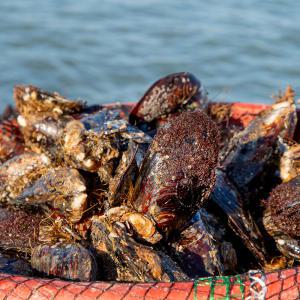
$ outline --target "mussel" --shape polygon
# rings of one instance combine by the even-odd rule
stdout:
[[[202,207],[193,218],[189,225],[181,232],[177,241],[172,243],[173,255],[176,260],[184,272],[192,278],[197,278],[205,276],[224,275],[228,272],[233,271],[237,269],[237,254],[231,243],[224,239],[225,230],[217,216],[209,213]]]
[[[293,96],[283,99],[258,115],[245,129],[235,135],[231,140],[226,150],[221,154],[221,166],[217,173],[217,181],[212,195],[212,199],[223,212],[228,216],[229,224],[233,230],[241,239],[245,245],[259,260],[262,265],[268,260],[267,251],[265,247],[263,237],[252,216],[249,201],[253,187],[253,182],[259,178],[274,152],[279,137],[286,138],[292,138],[294,133],[297,118],[295,105]]]
[[[147,282],[162,281],[166,282],[173,281],[181,281],[189,279],[174,261],[167,255],[161,251],[156,251],[150,247],[137,242],[127,233],[126,226],[121,222],[109,223],[106,217],[95,217],[92,226],[92,237],[93,245],[97,251],[101,265],[102,274],[107,280],[143,282]]]
[[[208,101],[207,97],[207,93],[197,78],[193,74],[186,72],[181,72],[179,73],[174,73],[160,79],[153,84],[135,106],[130,113],[129,118],[129,122],[145,130],[155,129],[161,120],[172,114],[176,114],[182,110],[186,110],[200,108],[205,109]]]
[[[287,182],[282,183],[273,190],[265,203],[266,205],[266,209],[264,213],[263,222],[265,228],[274,239],[277,247],[282,254],[291,259],[294,259],[300,261],[300,237],[299,233],[300,227],[300,177],[299,175]]]
[[[96,280],[97,276],[97,263],[93,254],[87,249],[77,243],[59,243],[55,244],[42,244],[35,247],[32,252],[31,259],[31,264],[33,268],[47,275],[73,280],[89,281]]]
[[[205,204],[214,186],[215,180],[215,171],[218,161],[218,140],[219,136],[216,126],[207,115],[199,111],[195,112],[184,112],[177,117],[169,121],[165,126],[160,128],[154,138],[147,153],[141,168],[135,187],[131,203],[136,210],[149,216],[156,222],[161,231],[168,235],[173,231],[182,229],[182,227],[199,208]]]

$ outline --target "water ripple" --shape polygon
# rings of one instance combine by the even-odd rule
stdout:
[[[88,0],[84,1],[58,0],[46,1],[42,4],[33,0],[0,1],[1,18],[0,23],[0,104],[12,103],[12,86],[19,83],[31,83],[46,89],[59,91],[69,97],[85,99],[91,103],[134,100],[140,98],[151,83],[160,77],[169,73],[185,70],[191,71],[199,77],[210,92],[211,97],[217,100],[260,102],[271,102],[270,95],[289,83],[293,84],[296,92],[300,93],[300,58],[299,52],[300,46],[298,12],[300,8],[300,2],[289,0],[283,1],[252,1],[248,0],[206,1],[189,0],[185,1],[131,0]]]

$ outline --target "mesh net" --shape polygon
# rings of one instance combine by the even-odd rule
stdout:
[[[219,277],[203,278],[190,282],[160,283],[123,283],[102,282],[78,283],[63,281],[55,279],[47,279],[33,278],[4,274],[0,274],[0,299],[86,299],[84,300],[93,299],[122,299],[129,300],[148,299],[152,300],[157,299],[199,300],[206,299],[243,299],[247,300],[252,299],[269,299],[273,300],[278,299],[291,300],[296,299],[300,299],[300,267],[288,269],[266,274],[260,271],[250,271],[243,275]]]
[[[194,284],[194,299],[246,299],[244,300],[255,299],[259,300],[266,299],[300,299],[300,294],[299,290],[300,284],[300,268],[292,268],[285,270],[281,270],[273,273],[265,274],[261,271],[251,270],[246,274],[228,277],[220,277],[204,278],[196,280]]]

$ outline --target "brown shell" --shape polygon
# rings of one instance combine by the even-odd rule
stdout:
[[[108,222],[113,223],[118,222],[125,223],[128,228],[133,231],[133,236],[139,240],[145,241],[149,243],[154,244],[158,242],[162,239],[162,235],[157,231],[156,225],[153,221],[142,214],[137,212],[130,208],[126,206],[120,206],[109,209],[105,214],[106,219],[107,217]]]
[[[300,261],[300,241],[298,237],[292,236],[285,232],[282,224],[277,225],[278,221],[273,216],[269,205],[264,212],[263,219],[263,223],[266,230],[274,239],[276,244],[277,249],[286,257],[290,259],[291,261],[295,260]],[[289,212],[291,212],[289,208]]]
[[[198,110],[197,112],[184,112],[179,116],[173,119],[163,127],[159,129],[149,149],[136,184],[134,194],[132,198],[132,205],[140,212],[150,215],[162,230],[167,234],[176,229],[180,229],[185,222],[206,202],[213,188],[215,181],[215,170],[218,161],[219,141],[218,131],[214,122],[210,120],[208,116]]]
[[[63,162],[63,151],[62,144],[61,140],[63,136],[65,126],[70,122],[74,120],[72,116],[61,116],[60,118],[56,119],[52,117],[38,117],[28,120],[24,123],[20,120],[20,116],[18,119],[21,125],[20,127],[22,132],[24,136],[25,143],[27,148],[37,153],[43,153],[47,155],[54,162],[60,163]]]
[[[247,191],[247,188],[254,178],[261,174],[267,162],[270,158],[273,152],[274,147],[279,135],[283,138],[292,138],[294,133],[296,120],[297,120],[295,104],[294,102],[285,101],[272,105],[268,110],[264,111],[259,115],[242,131],[236,134],[231,140],[228,147],[227,152],[224,156],[221,162],[222,167],[226,172],[231,182],[241,191]]]
[[[284,233],[294,238],[300,238],[300,177],[299,175],[288,182],[281,184],[274,189],[266,202],[266,206],[270,213],[272,219],[277,228]]]
[[[10,274],[16,275],[16,274],[24,276],[30,276],[30,277],[34,275],[34,273],[29,263],[23,259],[13,257],[13,256],[6,255],[1,253],[0,256],[0,271],[1,273]]]
[[[25,148],[24,141],[23,137],[16,119],[14,118],[12,119],[4,120],[0,121],[0,163],[2,163],[11,158],[15,156],[23,153]]]
[[[148,149],[149,144],[138,144],[129,140],[127,151],[123,152],[117,168],[114,175],[110,180],[109,185],[108,198],[109,206],[111,207],[119,205],[126,204],[131,196],[142,162],[145,158],[147,147]]]
[[[0,166],[0,201],[4,203],[9,203],[14,204],[15,199],[24,188],[28,184],[46,172],[50,164],[50,160],[44,155],[39,154],[30,152],[26,152],[22,154],[14,157],[6,162]]]
[[[218,208],[222,210],[225,214],[227,216],[229,225],[237,236],[239,237],[244,244],[257,259],[262,263],[266,262],[267,258],[267,252],[265,246],[263,237],[259,229],[249,211],[246,207],[242,197],[236,188],[231,183],[227,178],[225,173],[218,169],[216,172],[216,183],[211,195],[211,200],[217,204]]]
[[[110,280],[132,282],[147,282],[162,281],[166,282],[173,281],[180,281],[187,280],[188,278],[171,258],[161,251],[156,251],[149,247],[136,242],[128,235],[124,224],[120,223],[109,223],[105,217],[99,217],[93,219],[92,230],[92,239],[93,245],[97,251],[101,263],[103,275],[106,280]]]
[[[235,271],[237,267],[237,256],[232,244],[224,240],[225,228],[222,227],[216,216],[209,214],[205,209],[200,209],[197,214],[197,220],[182,232],[181,232],[179,240],[172,244],[175,251],[175,256],[182,269],[192,278],[196,278],[206,276],[223,275],[227,271]]]
[[[52,245],[47,244],[39,245],[33,249],[31,257],[31,266],[40,272],[57,277],[70,280],[91,281],[96,280],[97,268],[97,264],[95,259],[91,252],[79,244],[75,243],[60,243]]]
[[[300,144],[290,140],[284,140],[280,139],[279,143],[283,153],[281,158],[280,159],[280,176],[282,180],[282,181],[287,182],[294,178],[298,175],[300,174]]]
[[[162,78],[157,81],[149,88],[145,94],[132,110],[129,117],[129,121],[133,124],[137,125],[142,122],[152,122],[161,118],[178,110],[191,102],[203,102],[201,106],[206,107],[206,92],[203,91],[200,81],[192,74],[187,72],[182,72],[180,73],[174,73]]]
[[[16,105],[17,110],[25,119],[29,119],[35,116],[39,115],[43,115],[43,117],[52,116],[58,117],[64,114],[68,114],[77,113],[83,110],[85,106],[85,102],[70,100],[65,98],[57,93],[51,93],[40,89],[34,86],[30,85],[26,86],[18,85],[14,87],[14,97]]]
[[[16,200],[19,203],[25,205],[40,205],[47,204],[56,209],[57,209],[72,222],[75,223],[79,221],[87,207],[87,198],[85,181],[81,174],[75,169],[59,167],[61,168],[49,168],[45,174],[41,176],[41,177],[24,188]]]

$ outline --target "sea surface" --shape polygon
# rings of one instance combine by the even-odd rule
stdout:
[[[12,103],[12,89],[15,84],[32,84],[51,91],[57,91],[68,97],[85,100],[91,104],[118,101],[137,101],[152,83],[161,77],[170,73],[181,71],[190,71],[196,75],[207,89],[211,98],[216,101],[272,102],[271,95],[291,83],[300,96],[300,1],[288,0],[228,0],[224,1],[176,0],[159,1],[155,0],[55,0],[47,1],[25,0],[2,0],[0,6],[0,111],[7,104]]]

